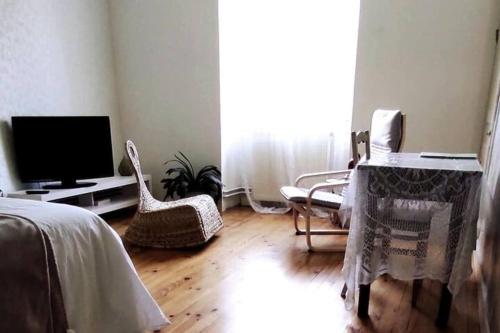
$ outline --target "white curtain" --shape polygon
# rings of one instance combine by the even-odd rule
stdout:
[[[350,149],[350,133],[353,97],[359,10],[359,0],[219,0],[220,65],[222,142],[222,165],[223,181],[227,189],[240,187],[251,188],[254,208],[264,211],[257,201],[280,201],[279,188],[291,184],[300,173],[345,168],[348,162]]]

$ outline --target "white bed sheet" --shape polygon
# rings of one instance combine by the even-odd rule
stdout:
[[[138,276],[132,263],[122,244],[120,237],[105,221],[91,212],[74,206],[19,199],[0,198],[0,213],[23,217],[35,223],[46,232],[52,242],[62,290],[69,327],[76,333],[135,333],[158,329],[167,326],[169,322]]]

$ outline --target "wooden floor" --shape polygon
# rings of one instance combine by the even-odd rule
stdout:
[[[361,322],[354,311],[346,311],[340,295],[343,284],[340,272],[343,258],[343,254],[311,254],[306,251],[304,236],[295,236],[290,215],[260,215],[246,208],[234,208],[224,214],[225,228],[205,247],[192,250],[180,250],[176,251],[130,248],[129,252],[140,276],[151,293],[173,324],[161,332],[229,332],[233,333],[260,332],[439,332],[433,324],[436,315],[439,298],[439,283],[425,280],[416,309],[410,307],[411,284],[380,277],[372,286],[369,314],[371,319]],[[460,302],[462,311],[452,310],[447,332],[478,332],[476,284],[472,279],[466,285]],[[130,214],[107,218],[108,222],[122,235],[126,228]],[[338,236],[320,236],[318,244],[346,240]]]

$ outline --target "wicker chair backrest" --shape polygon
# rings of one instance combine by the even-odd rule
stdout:
[[[151,210],[157,200],[152,197],[144,180],[142,173],[139,159],[139,155],[137,149],[135,145],[131,140],[127,140],[125,146],[126,152],[133,169],[133,171],[137,181],[139,201],[138,208],[138,212],[146,212]]]

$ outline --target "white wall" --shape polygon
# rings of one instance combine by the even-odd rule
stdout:
[[[491,149],[486,149],[489,163],[485,170],[482,192],[480,218],[479,228],[480,234],[477,245],[476,256],[480,268],[479,272],[480,294],[479,292],[480,310],[480,317],[482,326],[482,332],[500,332],[500,323],[498,320],[500,313],[500,291],[498,287],[498,282],[500,279],[500,227],[499,223],[500,217],[500,118],[490,118],[492,124]],[[500,87],[497,80],[500,76],[500,68],[497,63],[491,93],[492,97],[492,108],[496,108],[496,98],[500,92]]]
[[[105,1],[97,0],[49,0],[45,1],[31,0],[1,0],[0,6],[0,189],[7,191],[21,187],[16,175],[11,145],[10,117],[17,115],[109,115],[111,119],[114,148],[115,167],[122,157],[121,137],[116,103],[107,5]]]
[[[500,1],[496,0],[376,0],[362,0],[361,9],[352,129],[368,128],[373,110],[380,107],[399,108],[408,115],[407,139],[405,145],[407,151],[479,152],[493,63],[495,44],[494,35],[500,19]]]
[[[486,108],[487,116],[486,114],[485,130],[483,134],[482,140],[481,151],[481,160],[485,162],[488,158],[489,151],[491,150],[491,145],[492,135],[494,128],[495,124],[495,119],[497,112],[497,104],[499,100],[500,94],[500,44],[497,44],[495,63],[490,86],[488,103]]]
[[[220,166],[220,124],[218,50],[218,13],[216,0],[154,0],[146,1],[124,0],[110,0],[110,11],[114,54],[120,111],[124,138],[131,138],[138,147],[144,172],[152,173],[155,196],[162,197],[164,193],[160,186],[160,180],[164,175],[163,162],[171,158],[179,149],[191,158],[196,168],[206,164],[215,164]]]
[[[196,166],[209,163],[220,165],[220,134],[217,0],[175,0],[109,0],[110,27],[106,2],[99,0],[35,1],[2,0],[0,6],[0,187],[6,190],[18,187],[12,157],[9,119],[13,115],[110,115],[112,119],[115,164],[121,159],[123,138],[133,138],[140,149],[145,172],[153,173],[156,195],[162,194],[158,182],[163,175],[163,162],[179,149],[191,156]],[[377,107],[400,108],[408,114],[407,150],[479,151],[483,127],[495,45],[493,36],[499,20],[500,2],[493,0],[376,0],[362,0],[361,10],[353,121],[353,128],[368,128],[372,111]]]

